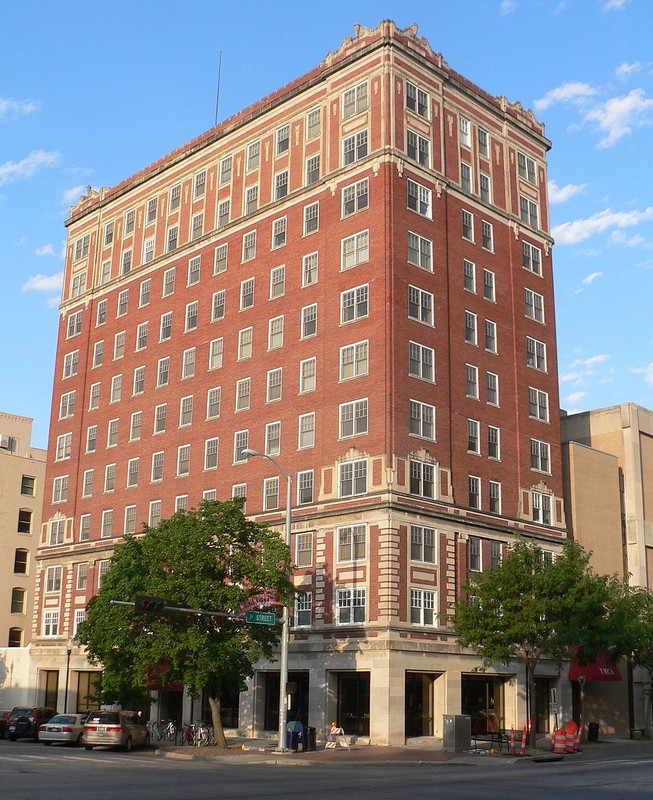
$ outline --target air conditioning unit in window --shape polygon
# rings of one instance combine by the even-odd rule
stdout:
[[[15,439],[13,436],[5,434],[0,434],[0,449],[9,450],[7,451],[13,452],[15,448]]]

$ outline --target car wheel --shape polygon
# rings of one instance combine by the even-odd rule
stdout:
[[[13,735],[10,734],[9,737],[10,741],[15,742],[17,740],[17,736]]]
[[[87,745],[86,744],[85,749],[90,751],[91,749],[92,751],[93,747],[92,745]]]
[[[132,742],[131,737],[128,737],[124,745],[124,751],[127,752],[131,752],[132,748]]]
[[[83,732],[80,732],[80,733],[77,738],[76,742],[77,746],[80,746],[80,748],[83,744]]]
[[[46,746],[49,746],[53,743],[49,741],[46,741],[41,743]]]

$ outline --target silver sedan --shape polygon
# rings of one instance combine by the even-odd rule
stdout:
[[[71,744],[79,746],[83,745],[83,739],[85,715],[77,714],[58,714],[50,719],[47,723],[40,726],[38,735],[39,741],[46,745],[57,743]]]

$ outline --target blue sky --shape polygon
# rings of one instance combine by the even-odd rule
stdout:
[[[456,70],[491,93],[531,108],[553,142],[549,163],[561,399],[563,409],[578,411],[629,401],[653,408],[653,332],[648,329],[653,291],[653,199],[651,157],[653,142],[653,3],[646,0],[331,0],[323,5],[297,0],[251,0],[247,3],[218,0],[111,0],[96,2],[22,0],[0,8],[0,338],[1,350],[0,409],[34,418],[34,445],[46,447],[67,214],[86,186],[111,186],[214,125],[219,52],[222,56],[219,119],[223,119],[317,65],[353,31],[354,22],[373,27],[386,17],[403,27],[417,22],[420,34]]]

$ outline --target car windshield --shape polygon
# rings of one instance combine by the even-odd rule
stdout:
[[[76,717],[69,715],[56,715],[49,720],[48,724],[76,724]]]
[[[87,724],[115,724],[119,723],[119,716],[117,712],[99,712],[90,714],[87,720],[86,719]]]
[[[22,707],[18,707],[12,710],[12,716],[17,717],[26,716],[30,716],[32,712],[32,708]]]

